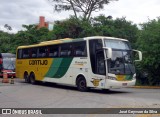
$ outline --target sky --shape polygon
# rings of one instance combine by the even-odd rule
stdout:
[[[53,11],[53,7],[51,3],[46,0],[0,0],[0,30],[8,31],[4,27],[5,23],[12,27],[12,31],[9,31],[11,33],[15,33],[20,30],[22,30],[22,25],[25,24],[35,24],[39,22],[39,16],[45,16],[46,21],[53,22],[57,20],[62,20],[68,18],[71,14],[72,16],[73,12],[64,12],[58,13]],[[155,19],[160,16],[160,0],[119,0],[117,1],[110,2],[107,6],[106,4],[104,9],[98,12],[94,12],[93,11],[92,16],[98,16],[99,14],[103,14],[106,16],[112,15],[113,19],[124,17],[129,21],[131,21],[136,24],[141,24],[139,23],[147,22],[150,18],[150,20]]]

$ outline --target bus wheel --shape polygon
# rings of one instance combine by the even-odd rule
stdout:
[[[84,92],[88,90],[85,78],[82,76],[80,76],[79,78],[78,76],[77,85],[78,90]]]
[[[26,83],[30,83],[30,80],[27,72],[24,73],[24,78]]]
[[[36,82],[34,73],[31,73],[30,76],[30,80],[31,84],[36,84]]]

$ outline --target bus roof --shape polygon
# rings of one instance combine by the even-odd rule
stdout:
[[[1,56],[4,58],[15,58],[17,56],[15,54],[9,53],[1,53]]]
[[[128,41],[128,40],[120,38],[113,37],[101,36],[94,36],[90,37],[86,37],[83,39],[87,40],[94,39],[111,39],[115,40]]]
[[[17,48],[22,48],[35,47],[48,45],[57,44],[65,43],[76,42],[82,41],[85,39],[81,38],[74,39],[70,38],[66,38],[62,39],[54,40],[41,42],[38,44],[30,45],[20,46]]]
[[[41,42],[38,44],[29,45],[21,46],[17,47],[20,48],[24,48],[35,47],[49,45],[55,44],[68,43],[73,42],[77,42],[85,40],[100,39],[109,39],[118,40],[127,41],[129,40],[118,38],[113,37],[99,36],[92,36],[92,37],[78,38],[75,39],[69,38],[60,39],[56,40],[46,41]]]

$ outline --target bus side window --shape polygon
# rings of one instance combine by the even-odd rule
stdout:
[[[70,44],[64,44],[62,45],[61,46],[60,57],[68,57],[72,56],[72,45]]]
[[[74,56],[77,57],[82,57],[87,56],[86,51],[86,42],[78,42],[77,44],[77,42],[73,44],[74,46]]]
[[[29,58],[29,49],[23,49],[23,56],[21,57],[25,58]]]
[[[43,57],[41,58],[46,57],[47,57],[47,53],[48,51],[46,47],[39,47],[38,50],[38,57]]]
[[[33,58],[36,58],[37,56],[37,48],[31,48],[31,56],[29,57]]]
[[[58,55],[59,50],[59,46],[57,45],[52,45],[54,46],[50,46],[48,47],[49,57],[58,57],[59,53]]]
[[[20,59],[22,58],[22,49],[19,49],[17,54],[17,58]]]

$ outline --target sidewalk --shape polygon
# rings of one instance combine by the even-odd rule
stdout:
[[[17,78],[12,79],[14,80],[14,84],[11,84],[11,78],[8,78],[9,82],[10,83],[2,83],[3,78],[0,78],[0,86],[13,86],[19,84],[23,84],[21,82],[23,81]]]
[[[136,88],[149,89],[160,89],[160,86],[132,86],[128,88]]]

